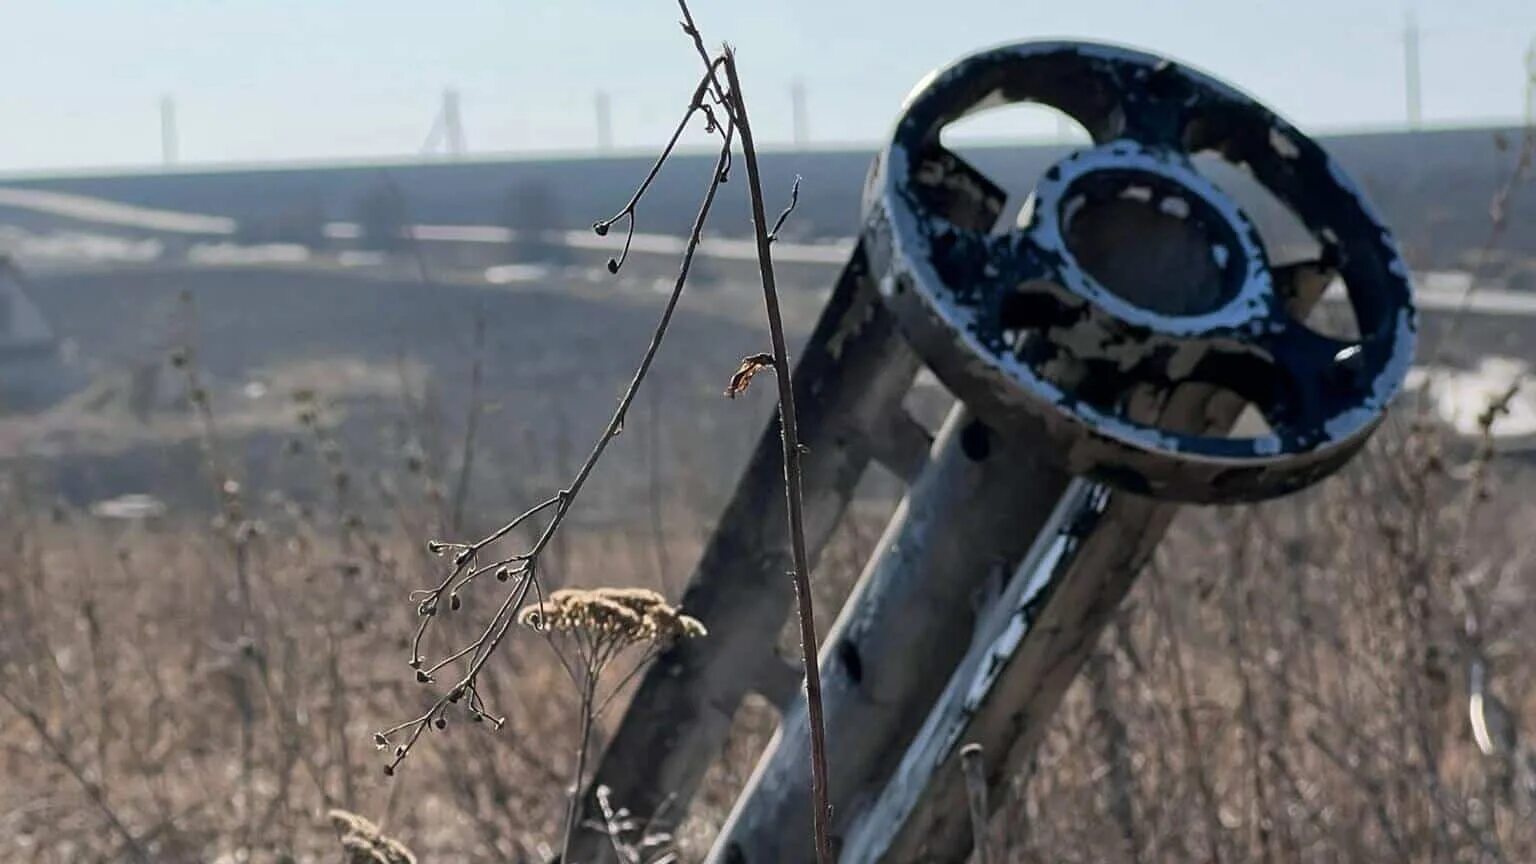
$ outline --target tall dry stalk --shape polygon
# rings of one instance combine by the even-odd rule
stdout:
[[[542,597],[539,576],[542,557],[610,443],[621,433],[630,408],[657,355],[686,284],[691,264],[721,184],[726,183],[737,137],[746,169],[764,306],[772,349],[770,363],[777,382],[789,539],[806,686],[812,753],[813,832],[819,862],[831,864],[825,740],[809,558],[803,522],[801,445],[798,434],[789,357],[771,255],[773,236],[793,209],[798,196],[798,181],[790,203],[773,228],[768,225],[757,152],[733,51],[727,46],[716,56],[710,55],[685,0],[679,0],[683,28],[703,62],[704,72],[675,131],[630,200],[613,216],[593,224],[600,237],[622,220],[627,230],[621,253],[608,261],[609,272],[617,274],[625,263],[635,231],[637,209],[695,115],[703,114],[707,131],[720,138],[719,154],[690,234],[673,288],[646,350],[611,419],[569,485],[479,540],[468,542],[432,541],[431,550],[453,560],[448,575],[435,586],[413,593],[420,618],[409,661],[420,684],[433,684],[442,671],[459,669],[448,688],[423,714],[374,735],[379,748],[394,750],[385,772],[392,774],[428,729],[445,729],[451,707],[463,703],[472,720],[489,720],[499,728],[503,720],[490,712],[479,686],[480,672],[500,647],[532,594]],[[488,573],[501,582],[517,579],[477,639],[432,663],[424,654],[425,638],[438,616],[461,610],[463,592]],[[567,849],[574,831],[593,711],[594,673],[578,680],[583,727],[578,749],[577,782],[568,811],[564,841]],[[536,540],[522,552],[491,552],[522,525],[539,526]],[[468,482],[467,462],[460,489]]]

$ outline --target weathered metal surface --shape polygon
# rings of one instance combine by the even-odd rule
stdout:
[[[741,699],[756,690],[783,707],[795,693],[787,686],[794,678],[773,649],[792,602],[785,523],[779,431],[776,417],[769,421],[684,593],[681,605],[710,628],[709,639],[684,641],[661,656],[645,674],[584,796],[589,815],[599,812],[592,789],[608,785],[612,800],[638,814],[662,814],[658,828],[682,818],[708,766],[719,754]],[[900,404],[920,364],[896,330],[869,277],[861,243],[843,271],[815,328],[798,358],[794,378],[801,441],[806,448],[803,489],[809,550],[813,562],[844,512],[857,483],[873,458],[888,462],[898,474],[913,476],[922,471],[925,449],[922,434],[902,413]],[[958,224],[994,224],[1005,200],[1001,190],[959,160],[945,165],[950,178],[970,178],[946,193],[944,208]],[[606,836],[582,831],[571,846],[573,862],[611,861],[613,853]]]
[[[709,639],[682,641],[657,659],[644,677],[598,767],[593,784],[609,786],[612,800],[638,814],[682,814],[708,767],[720,751],[739,703],[752,690],[784,698],[782,663],[774,647],[792,603],[792,587],[785,574],[791,567],[786,540],[779,433],[776,416],[765,430],[683,596],[681,605],[709,627]],[[866,430],[883,428],[917,372],[918,361],[898,335],[868,281],[861,253],[856,251],[802,355],[795,380],[801,439],[806,447],[803,495],[809,552],[814,561],[838,522],[871,458]],[[573,845],[572,861],[609,861],[613,852],[602,835],[583,831]],[[589,790],[587,798],[595,813],[595,800]]]
[[[840,860],[851,862],[966,862],[972,840],[960,751],[965,744],[979,744],[987,756],[986,773],[993,789],[1015,776],[1033,751],[1065,691],[1180,506],[1120,491],[1079,477],[1066,488],[1020,567],[1014,572],[979,627],[966,655],[882,790],[867,809],[855,815]],[[1141,410],[1155,410],[1169,427],[1203,433],[1230,428],[1245,405],[1231,393],[1191,386],[1161,406],[1141,406]],[[1285,287],[1292,313],[1304,320],[1334,275],[1328,268],[1306,263],[1277,269],[1276,280]]]
[[[1256,102],[1212,78],[1157,57],[1116,47],[1079,43],[1022,43],[973,55],[934,75],[909,99],[874,176],[864,240],[883,294],[917,351],[949,387],[991,423],[1050,441],[1068,468],[1138,493],[1191,501],[1229,501],[1267,497],[1301,488],[1337,468],[1363,444],[1405,378],[1413,349],[1415,322],[1406,268],[1390,235],[1354,186],[1316,144]],[[929,198],[932,157],[942,126],[973,111],[1017,101],[1041,101],[1067,112],[1087,128],[1098,146],[1074,154],[1045,172],[1021,227],[998,235],[951,223]],[[1193,168],[1188,154],[1211,150],[1242,166],[1298,217],[1338,267],[1359,324],[1359,340],[1333,340],[1306,327],[1289,314],[1253,226],[1232,201]],[[1200,288],[1209,305],[1172,312],[1104,285],[1067,239],[1077,215],[1130,199],[1184,223],[1210,240],[1207,273],[1174,272],[1154,296]],[[1125,394],[1139,387],[1171,393],[1182,384],[1206,384],[1235,392],[1262,410],[1272,432],[1252,437],[1181,433],[1127,415]]]
[[[935,74],[909,99],[890,146],[876,159],[866,194],[866,231],[797,367],[795,384],[806,446],[807,530],[814,558],[832,531],[869,461],[880,460],[909,482],[909,492],[822,653],[835,823],[846,861],[963,861],[971,840],[955,753],[965,741],[983,744],[994,783],[1025,758],[1103,624],[1173,516],[1176,500],[1229,502],[1294,491],[1334,470],[1365,442],[1406,373],[1416,326],[1407,277],[1393,240],[1352,185],[1314,143],[1249,98],[1208,77],[1145,54],[1099,45],[1038,42],[990,50]],[[720,748],[741,698],[755,688],[783,707],[785,719],[711,855],[714,862],[810,861],[806,719],[794,672],[771,649],[790,607],[776,423],[770,423],[682,601],[714,635],[670,650],[647,674],[594,779],[633,812],[682,814]],[[1058,162],[1037,184],[1016,228],[995,232],[1002,192],[938,143],[941,127],[971,111],[1025,99],[1055,105],[1086,126],[1097,145]],[[1208,150],[1243,166],[1301,220],[1323,249],[1320,262],[1275,268],[1248,217],[1191,165],[1190,154]],[[926,435],[899,407],[921,357],[963,401],[929,456]],[[1335,271],[1348,291],[1360,338],[1334,341],[1304,326],[1307,312]],[[1263,413],[1270,433],[1247,438],[1224,435],[1245,403]],[[1009,574],[1004,597],[979,617],[970,602],[991,573]],[[573,860],[611,860],[603,837],[578,837]]]
[[[1069,478],[1031,442],[997,434],[957,405],[938,435],[930,462],[896,512],[825,643],[820,659],[829,762],[829,789],[834,816],[852,813],[860,795],[880,787],[970,643],[981,599],[1019,564]],[[720,864],[763,864],[814,859],[810,832],[785,827],[810,825],[809,734],[804,699],[794,701],[727,820],[708,860]]]

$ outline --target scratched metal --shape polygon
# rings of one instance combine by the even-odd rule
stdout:
[[[912,344],[945,384],[991,423],[1051,441],[1067,469],[1139,493],[1175,500],[1210,502],[1263,499],[1293,491],[1330,474],[1362,446],[1401,387],[1415,348],[1416,317],[1406,268],[1393,238],[1353,183],[1317,144],[1255,101],[1225,84],[1163,58],[1109,45],[1037,41],[1005,46],[971,56],[929,77],[908,99],[888,146],[877,159],[866,196],[865,244],[883,296]],[[1062,110],[1088,129],[1097,146],[1073,154],[1044,173],[1018,227],[998,234],[956,224],[934,202],[949,183],[938,135],[946,124],[977,110],[1020,101],[1042,102]],[[1133,197],[1210,237],[1211,263],[1221,288],[1209,308],[1169,312],[1119,296],[1082,267],[1066,240],[1066,227],[1082,209]],[[1233,201],[1196,171],[1188,156],[1207,150],[1245,168],[1306,226],[1344,282],[1359,326],[1358,342],[1327,338],[1293,317],[1253,225]],[[1151,392],[1167,395],[1186,383],[1213,386],[1235,393],[1261,411],[1271,432],[1253,437],[1182,433],[1131,418],[1131,396]]]

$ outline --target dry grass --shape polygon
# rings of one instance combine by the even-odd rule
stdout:
[[[1490,693],[1530,730],[1536,698],[1528,670],[1536,659],[1530,504],[1519,493],[1530,472],[1511,459],[1483,465],[1471,448],[1447,449],[1436,435],[1389,430],[1344,476],[1294,499],[1251,509],[1192,511],[1183,518],[1068,699],[1034,765],[993,825],[1017,861],[1536,861],[1530,734],[1515,753],[1481,753],[1468,720],[1468,671],[1475,660],[1489,669]],[[439,515],[421,476],[403,473],[363,516],[265,504],[238,567],[227,534],[192,515],[126,528],[38,504],[16,483],[6,493],[0,544],[0,806],[0,859],[17,862],[336,860],[336,840],[325,814],[334,807],[365,814],[426,860],[537,860],[556,833],[576,742],[577,701],[552,655],[531,639],[490,668],[488,685],[509,719],[500,733],[466,723],[421,749],[392,783],[382,775],[369,738],[381,720],[421,710],[428,696],[404,674],[412,610],[401,601],[433,564],[416,539]],[[643,526],[587,529],[552,561],[564,585],[659,584],[650,536]],[[728,754],[680,836],[686,860],[698,858],[772,724],[768,706],[743,708]],[[822,560],[829,600],[855,575],[879,513],[843,533]],[[669,537],[669,558],[684,572],[697,554],[697,534]],[[474,622],[447,617],[442,639],[465,638]]]

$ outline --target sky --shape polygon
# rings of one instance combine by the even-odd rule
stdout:
[[[185,164],[410,158],[421,153],[446,88],[458,91],[468,151],[472,154],[591,152],[598,146],[596,93],[608,95],[614,148],[649,151],[665,138],[696,81],[698,60],[680,31],[672,0],[0,0],[0,174],[155,165],[162,159],[160,105],[166,97],[175,103],[180,161]],[[736,45],[755,130],[764,146],[788,147],[793,139],[791,88],[804,87],[807,139],[813,146],[872,145],[886,134],[906,93],[926,72],[978,48],[1027,38],[1072,37],[1132,44],[1190,63],[1247,90],[1305,129],[1321,132],[1398,127],[1405,122],[1403,35],[1409,4],[1401,0],[782,0],[694,0],[692,8],[708,40]],[[1421,31],[1423,121],[1429,126],[1519,121],[1525,110],[1526,53],[1536,35],[1536,0],[1421,0],[1412,6]],[[991,140],[1053,137],[1057,123],[1040,113],[1010,112],[977,121],[960,133]]]

